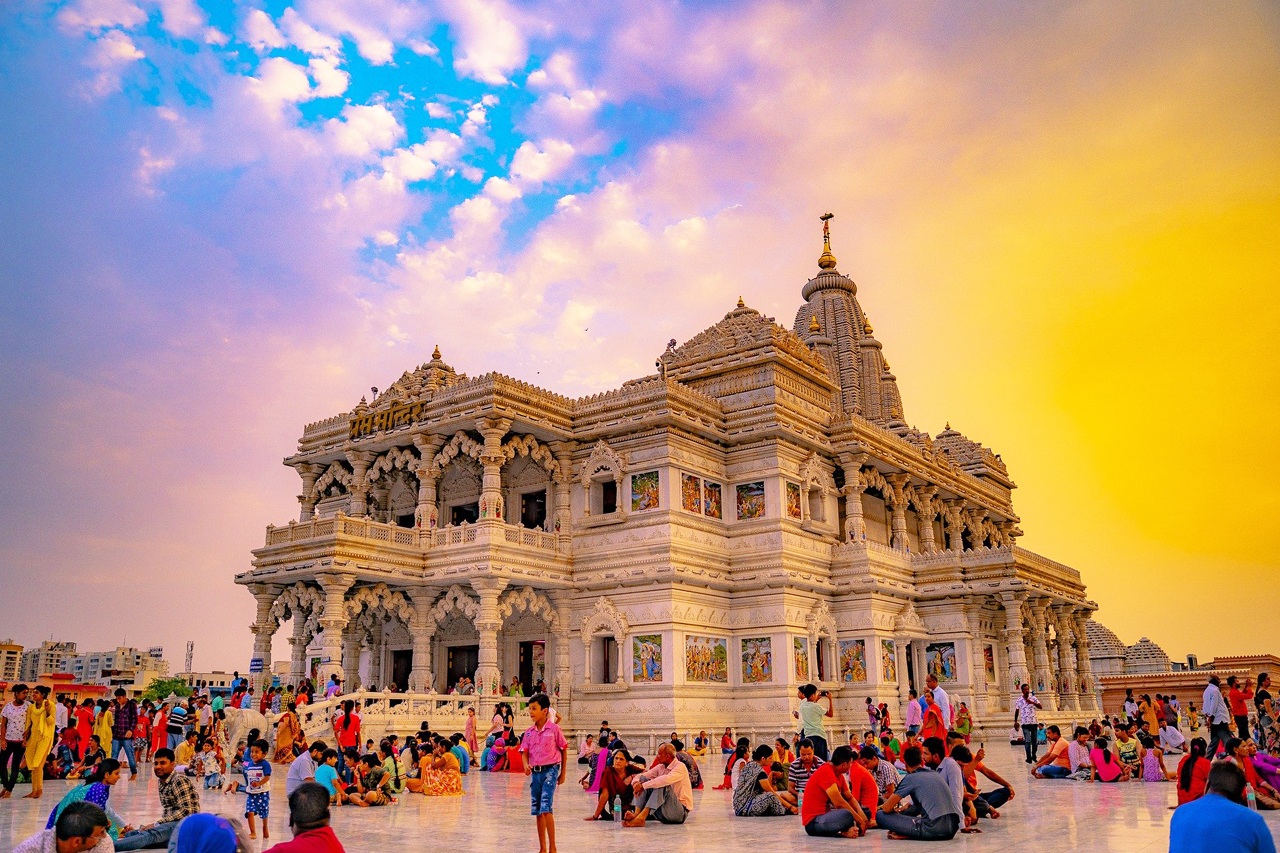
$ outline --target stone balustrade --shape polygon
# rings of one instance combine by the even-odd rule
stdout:
[[[568,537],[508,523],[498,519],[484,519],[472,524],[467,523],[435,529],[408,528],[393,524],[374,521],[367,517],[355,517],[339,514],[326,518],[314,518],[306,522],[291,522],[285,526],[267,526],[265,546],[271,547],[342,535],[395,545],[426,549],[479,544],[502,544],[528,547],[551,553],[568,552]]]

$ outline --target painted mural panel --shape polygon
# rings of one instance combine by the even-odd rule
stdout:
[[[793,637],[794,652],[795,674],[797,681],[804,682],[808,682],[810,669],[809,658],[809,645],[808,638],[802,637]]]
[[[736,500],[737,518],[741,520],[747,520],[765,517],[765,508],[764,482],[760,481],[751,483],[740,484],[736,485]]]
[[[882,639],[881,642],[881,649],[883,668],[885,675],[884,677],[887,682],[896,682],[898,678],[897,671],[895,641]]]
[[[636,512],[657,509],[659,505],[659,476],[657,470],[633,475],[631,479],[632,487],[632,511]]]
[[[762,683],[772,681],[772,666],[771,637],[750,638],[741,640],[742,678],[742,683]]]
[[[955,643],[933,643],[926,646],[925,652],[926,674],[932,674],[941,682],[953,682],[957,680]]]
[[[788,516],[795,519],[802,519],[801,494],[801,490],[799,484],[788,482],[785,485],[786,511]]]
[[[838,643],[840,675],[840,680],[846,682],[867,682],[866,657],[866,647],[865,640],[857,639],[855,640],[842,640]]]
[[[702,683],[728,683],[727,660],[727,638],[686,635],[686,681]]]
[[[662,635],[640,635],[633,638],[633,683],[653,683],[662,681]]]
[[[710,518],[720,519],[723,517],[722,504],[722,488],[721,484],[717,483],[706,482],[704,492],[704,505],[705,515]]]
[[[681,500],[682,508],[688,512],[702,514],[701,478],[685,473],[681,473]]]

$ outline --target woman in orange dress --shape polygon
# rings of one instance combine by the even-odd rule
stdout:
[[[925,690],[923,694],[927,704],[924,710],[922,729],[920,734],[922,741],[931,737],[937,737],[945,740],[947,729],[946,723],[943,721],[940,707],[936,702],[931,691]]]
[[[277,723],[275,750],[273,760],[278,763],[290,763],[295,757],[294,747],[299,741],[302,734],[295,703],[291,702],[286,706],[285,712]]]

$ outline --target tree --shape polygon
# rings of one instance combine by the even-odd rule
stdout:
[[[186,697],[192,694],[192,688],[180,678],[168,677],[153,679],[143,693],[142,698],[146,700],[161,701],[167,698],[171,693],[179,697]]]

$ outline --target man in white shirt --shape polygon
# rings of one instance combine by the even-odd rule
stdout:
[[[693,806],[692,787],[687,768],[677,759],[674,747],[668,742],[659,747],[655,765],[649,770],[632,778],[634,793],[634,811],[629,814],[623,825],[629,827],[644,827],[647,817],[651,814],[664,824],[683,824]]]
[[[1043,709],[1042,703],[1031,691],[1028,683],[1022,683],[1021,688],[1021,695],[1015,702],[1014,709],[1016,718],[1023,734],[1025,755],[1027,764],[1035,764],[1037,760],[1038,746],[1038,733],[1039,729],[1037,711]]]
[[[61,697],[55,706],[55,720],[56,734],[61,735],[63,729],[67,727],[69,719],[69,710],[66,704],[66,697]]]
[[[1218,746],[1232,737],[1230,727],[1231,715],[1220,689],[1220,678],[1216,675],[1210,675],[1202,699],[1202,709],[1211,734],[1207,755],[1211,757],[1217,754]]]
[[[1160,726],[1159,735],[1160,748],[1167,754],[1179,754],[1185,751],[1186,739],[1179,730],[1167,724]]]
[[[940,687],[937,677],[931,674],[926,678],[926,687],[933,693],[935,701],[939,706],[944,724],[950,729],[953,724],[952,707],[951,701],[949,696],[944,689]]]
[[[291,762],[286,779],[286,796],[290,795],[305,782],[313,782],[316,770],[327,747],[324,741],[316,740],[310,744],[309,750],[301,754]]]
[[[3,729],[3,748],[0,752],[0,784],[3,788],[0,799],[10,798],[19,778],[21,764],[25,757],[24,752],[25,726],[29,705],[27,701],[28,689],[27,685],[19,683],[12,686],[13,700],[0,710],[0,725]]]
[[[1068,746],[1068,759],[1070,764],[1071,774],[1070,778],[1085,781],[1091,781],[1092,775],[1090,757],[1090,746],[1088,740],[1088,729],[1084,727],[1076,727],[1073,733],[1073,740]]]

